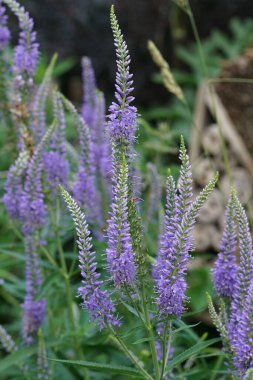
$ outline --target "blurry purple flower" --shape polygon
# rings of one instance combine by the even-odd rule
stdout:
[[[237,269],[235,252],[236,250],[237,239],[236,238],[236,233],[235,212],[233,204],[232,199],[230,199],[227,206],[226,213],[226,217],[225,226],[221,243],[220,251],[217,258],[213,271],[213,275],[215,288],[217,293],[222,296],[226,296],[231,297],[234,295],[236,278]]]
[[[10,32],[7,25],[7,17],[5,13],[6,12],[6,8],[2,5],[2,1],[0,1],[0,49],[4,49],[8,44],[10,39]]]
[[[245,375],[246,371],[250,368],[253,368],[253,338],[252,334],[253,330],[253,281],[252,281],[245,301],[243,310],[241,315],[240,322],[236,331],[236,341],[234,342],[233,349],[235,350],[234,365],[238,370],[241,376]]]
[[[229,335],[232,345],[232,346],[237,342],[237,338],[238,326],[240,326],[242,314],[245,307],[246,299],[249,293],[250,285],[252,281],[253,275],[253,257],[252,240],[250,231],[249,224],[246,213],[239,201],[237,197],[235,192],[233,190],[232,195],[232,200],[234,204],[238,226],[239,242],[239,254],[240,260],[236,278],[231,306],[231,315],[229,323]]]
[[[26,151],[21,152],[18,158],[12,166],[10,167],[5,185],[5,189],[6,193],[3,197],[3,201],[9,214],[11,218],[16,219],[20,219],[20,204],[23,192],[23,178],[22,178],[28,162],[28,155]]]
[[[26,292],[25,301],[23,305],[22,336],[23,334],[24,341],[28,344],[32,343],[35,335],[36,335],[38,330],[42,323],[45,315],[46,300],[36,300],[41,287],[41,276],[37,254],[35,248],[35,244],[33,235],[26,235],[25,240],[26,264]]]

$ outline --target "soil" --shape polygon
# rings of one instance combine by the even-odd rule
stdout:
[[[218,83],[215,87],[218,94],[237,130],[243,139],[247,148],[251,152],[253,152],[253,83]],[[234,78],[249,79],[253,80],[253,48],[246,50],[244,54],[236,58],[235,60],[224,63],[222,72],[219,78]]]

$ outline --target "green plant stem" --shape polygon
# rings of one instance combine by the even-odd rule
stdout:
[[[73,302],[71,290],[70,277],[68,271],[66,262],[62,245],[61,238],[59,233],[60,221],[60,200],[57,194],[56,201],[56,217],[55,230],[56,236],[57,248],[59,255],[62,272],[65,284],[67,304],[68,308],[68,312],[71,325],[74,333],[76,332],[76,326],[73,309]],[[75,348],[77,353],[80,355],[81,359],[84,359],[83,351],[82,350],[79,341],[75,338],[76,334],[74,334],[73,340],[73,344]],[[84,380],[89,380],[89,376],[87,368],[83,368],[83,374]]]
[[[40,247],[42,251],[45,255],[50,263],[55,267],[58,268],[58,266],[55,260],[48,250],[43,246]]]
[[[162,380],[164,375],[165,370],[170,352],[171,344],[171,332],[172,322],[171,320],[167,320],[165,324],[164,330],[163,343],[163,355],[162,368],[161,375],[160,379]],[[167,350],[166,347],[166,340],[168,333],[169,335],[168,343],[167,346]]]
[[[147,302],[144,285],[142,283],[141,292],[143,312],[146,324],[146,328],[148,332],[150,338],[150,342],[149,343],[153,362],[155,374],[155,379],[158,380],[160,379],[160,375],[159,366],[156,349],[155,346],[155,339],[152,325],[151,324],[148,310],[147,306]]]
[[[122,339],[117,333],[111,326],[107,325],[108,328],[112,335],[125,353],[136,367],[139,369],[145,379],[149,380],[153,380],[153,379],[141,365],[138,360],[135,356],[128,348]]]

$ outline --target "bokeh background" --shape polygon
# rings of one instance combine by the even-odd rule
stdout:
[[[109,19],[109,11],[112,0],[44,0],[38,1],[25,0],[21,1],[30,12],[35,21],[36,28],[42,51],[48,59],[56,51],[61,59],[72,59],[71,63],[73,64],[61,79],[63,89],[73,100],[80,101],[81,97],[81,75],[80,60],[83,55],[91,57],[95,68],[99,86],[108,96],[112,95],[115,69],[113,47]],[[114,1],[119,21],[128,43],[132,58],[132,69],[134,73],[136,102],[142,109],[155,105],[167,104],[168,94],[161,86],[157,86],[151,78],[155,70],[147,49],[147,40],[152,39],[168,60],[173,69],[185,69],[186,65],[179,57],[177,53],[179,46],[187,51],[193,42],[193,36],[188,18],[172,0],[121,0]],[[253,17],[253,4],[251,0],[192,0],[190,2],[201,39],[209,38],[216,29],[227,35],[231,36],[230,22],[234,18],[245,20]]]

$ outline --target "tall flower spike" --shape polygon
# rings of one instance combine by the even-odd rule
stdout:
[[[41,161],[43,152],[45,148],[48,144],[51,138],[56,125],[55,121],[48,130],[38,146],[37,147],[30,161],[28,166],[25,180],[24,189],[20,202],[20,217],[24,224],[23,226],[23,230],[25,234],[29,234],[36,230],[40,226],[44,219],[45,213],[44,196],[42,190],[41,177],[42,165]]]
[[[180,152],[180,156],[179,156],[182,163],[181,166],[180,173],[179,186],[178,184],[179,189],[178,204],[178,212],[179,218],[181,221],[184,214],[188,209],[191,203],[192,193],[192,180],[191,167],[189,161],[189,157],[186,150],[183,137],[182,135],[181,137]]]
[[[232,298],[234,294],[235,289],[236,275],[237,271],[236,258],[235,254],[237,241],[237,231],[235,220],[235,214],[234,203],[230,197],[226,210],[226,218],[225,225],[221,242],[220,252],[219,252],[213,271],[213,275],[215,288],[218,295]]]
[[[83,302],[83,307],[89,312],[92,319],[97,322],[101,328],[104,328],[106,324],[113,325],[119,325],[119,322],[115,315],[115,308],[110,298],[109,294],[106,290],[102,290],[103,281],[100,279],[100,275],[97,271],[97,264],[92,245],[92,241],[85,216],[81,211],[79,207],[72,197],[61,187],[62,195],[72,216],[75,225],[78,238],[77,243],[79,251],[79,266],[81,270],[82,280],[82,285],[78,290],[78,294],[82,296]]]
[[[51,147],[50,151],[45,152],[43,156],[43,163],[46,175],[47,185],[52,191],[52,195],[54,195],[56,187],[60,184],[66,187],[68,178],[69,168],[69,164],[66,158],[66,143],[65,134],[66,124],[64,111],[62,101],[60,96],[57,92],[53,92],[53,99],[54,119],[58,121],[58,126],[53,134],[52,139]]]
[[[134,97],[130,95],[133,90],[132,84],[133,86],[132,75],[129,71],[130,58],[127,46],[122,34],[116,17],[114,11],[114,6],[112,6],[110,15],[112,28],[114,39],[114,44],[116,48],[117,63],[116,86],[116,93],[115,91],[116,102],[113,102],[109,109],[110,113],[108,117],[109,118],[108,125],[111,138],[116,142],[131,146],[134,141],[135,137],[137,113],[136,107],[130,105],[134,99]]]
[[[218,176],[216,175],[203,190],[184,215],[180,224],[179,224],[175,233],[175,242],[168,248],[167,252],[164,252],[165,258],[159,276],[156,281],[157,295],[157,301],[160,312],[164,315],[174,315],[179,318],[182,314],[184,310],[184,303],[186,299],[185,291],[187,286],[185,277],[187,268],[187,264],[189,260],[189,251],[191,248],[191,234],[198,214],[205,201],[217,182]]]
[[[165,210],[164,225],[161,237],[160,236],[159,249],[157,259],[153,269],[153,274],[154,278],[158,278],[164,265],[164,260],[166,260],[168,252],[172,247],[175,242],[176,232],[179,224],[178,213],[178,198],[176,192],[176,186],[173,177],[169,174],[166,184],[166,201]]]
[[[108,225],[108,242],[107,255],[108,269],[116,286],[119,287],[125,285],[132,285],[135,278],[135,274],[134,255],[132,247],[132,242],[128,217],[128,168],[125,157],[123,157],[122,163],[118,173],[116,171],[115,173],[112,205]]]
[[[87,124],[91,129],[91,132],[94,124],[95,111],[96,89],[96,85],[95,74],[92,65],[91,60],[87,57],[83,57],[82,60],[82,68],[83,90],[83,98],[82,115],[84,119]]]
[[[95,164],[99,171],[102,177],[107,183],[111,184],[111,155],[109,138],[107,128],[106,130],[105,111],[105,101],[103,92],[98,92],[96,96],[95,111],[95,116],[94,125],[96,136],[96,142],[95,140],[96,145],[94,153]]]
[[[0,325],[0,342],[3,347],[6,351],[6,352],[10,353],[17,350],[17,349],[16,345],[11,336],[10,336],[2,325]]]
[[[2,1],[0,1],[0,50],[2,51],[8,44],[10,37],[10,32],[7,26],[7,17],[5,13],[6,9],[2,4]]]
[[[240,260],[239,267],[237,271],[237,275],[236,280],[231,308],[231,319],[229,328],[232,344],[237,335],[237,328],[240,323],[241,314],[244,308],[244,303],[249,291],[250,284],[252,280],[253,276],[253,259],[252,240],[250,231],[249,224],[246,213],[239,201],[236,194],[234,190],[232,192],[232,199],[236,212],[236,216],[238,225],[239,243],[239,252]]]
[[[28,344],[32,343],[36,334],[44,319],[46,302],[42,299],[40,300],[36,300],[41,287],[41,275],[38,260],[37,254],[35,250],[35,246],[34,237],[31,235],[26,235],[25,240],[26,264],[26,292],[25,301],[23,305],[23,314],[22,333],[25,343]]]
[[[20,219],[20,202],[22,194],[22,176],[28,164],[29,157],[28,152],[24,151],[19,154],[19,156],[13,165],[10,167],[5,185],[5,190],[6,192],[3,198],[3,201],[9,214],[11,218],[16,219]]]
[[[35,95],[34,100],[31,106],[32,119],[32,128],[33,138],[35,143],[39,143],[43,137],[45,133],[46,125],[46,103],[50,89],[53,71],[57,58],[57,54],[54,54],[47,68],[42,81],[37,90]]]
[[[75,181],[73,189],[73,194],[75,199],[81,207],[85,208],[89,222],[100,224],[102,220],[100,202],[99,195],[96,189],[95,184],[95,166],[91,156],[91,140],[89,128],[82,118],[78,113],[76,109],[71,102],[69,102],[66,98],[62,96],[63,101],[66,108],[75,118],[79,139],[80,151],[79,164],[76,181]]]
[[[36,70],[38,61],[39,54],[38,50],[39,46],[36,40],[36,33],[33,29],[34,25],[33,21],[25,10],[17,1],[13,0],[3,0],[3,2],[9,6],[9,7],[18,18],[21,31],[19,36],[19,40],[18,44],[15,49],[14,56],[14,72],[16,76],[17,81],[21,84],[25,79],[32,80]]]
[[[161,179],[157,170],[156,166],[151,163],[148,163],[147,167],[148,167],[150,182],[149,201],[149,205],[147,213],[147,220],[153,222],[154,222],[154,217],[159,210],[159,207],[161,199],[162,190],[161,183]]]
[[[234,363],[239,372],[240,376],[243,376],[249,368],[253,368],[253,339],[252,335],[253,327],[253,281],[251,281],[251,285],[248,291],[247,297],[246,297],[241,317],[240,322],[236,331],[236,341],[234,344],[235,354]]]

